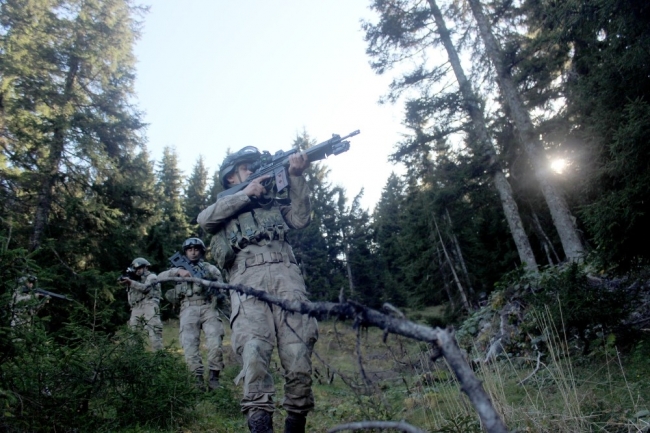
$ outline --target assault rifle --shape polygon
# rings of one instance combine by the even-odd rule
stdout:
[[[205,279],[206,275],[206,271],[197,271],[191,264],[189,260],[185,255],[181,255],[178,251],[173,256],[169,258],[170,263],[172,267],[182,268],[188,270],[193,278],[198,278]],[[218,293],[213,293],[210,291],[210,296],[215,296],[220,303],[226,298],[224,294]],[[225,317],[229,317],[229,313],[228,315]]]
[[[263,152],[259,163],[255,163],[251,169],[252,173],[247,180],[228,189],[218,194],[217,199],[234,194],[242,190],[252,181],[260,177],[267,175],[271,175],[275,178],[275,182],[278,192],[282,191],[288,184],[288,178],[286,169],[289,165],[289,156],[300,151],[297,149],[292,149],[288,151],[279,151],[272,155],[267,151]],[[344,141],[348,138],[358,135],[361,131],[357,130],[343,137],[334,133],[330,139],[309,148],[304,151],[310,162],[317,161],[325,158],[330,155],[337,155],[347,151],[350,147],[349,141]]]
[[[195,278],[199,278],[203,279],[206,276],[204,271],[198,271],[194,268],[189,260],[185,255],[181,255],[178,251],[174,255],[169,258],[170,263],[172,267],[182,268],[190,272],[191,276]]]
[[[42,295],[64,300],[71,301],[71,299],[64,295],[59,294],[42,289],[38,288],[33,290],[36,293],[42,294]]]
[[[117,280],[119,282],[123,281],[127,279],[137,280],[138,278],[135,268],[129,267],[126,270]]]
[[[71,299],[64,295],[59,294],[42,289],[38,288],[34,288],[36,289],[23,289],[23,292],[27,293],[27,292],[31,291],[37,294],[41,294],[41,295],[64,300],[71,301]]]

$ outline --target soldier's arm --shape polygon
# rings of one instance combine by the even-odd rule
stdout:
[[[300,229],[309,225],[311,217],[311,206],[309,196],[310,192],[306,181],[303,176],[290,176],[290,194],[291,204],[280,208],[282,214],[284,219],[291,228],[296,229]]]
[[[178,272],[183,269],[174,267],[162,272],[158,275],[158,279],[170,278],[179,277]]]
[[[144,284],[137,281],[131,280],[130,288],[141,293],[146,294],[154,287],[150,283],[157,279],[156,274],[151,273],[146,278]]]
[[[209,279],[213,281],[223,282],[223,278],[221,273],[217,267],[213,265],[210,265],[208,269],[209,269]]]
[[[251,202],[250,198],[243,190],[235,194],[223,197],[205,209],[198,215],[197,220],[201,227],[209,233],[216,233],[222,223],[238,213],[243,208]]]

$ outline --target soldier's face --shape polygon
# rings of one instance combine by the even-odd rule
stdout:
[[[186,251],[186,257],[191,261],[196,261],[200,259],[202,252],[201,254],[201,249],[200,249],[196,247],[189,247]]]
[[[235,172],[228,177],[228,182],[229,180],[230,185],[236,185],[241,183],[247,180],[252,173],[251,169],[250,171],[251,164],[247,163],[241,163],[237,168]]]
[[[136,275],[141,276],[144,274],[146,268],[147,267],[143,266],[136,269]]]

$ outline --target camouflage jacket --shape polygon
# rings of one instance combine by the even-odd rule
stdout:
[[[198,215],[197,220],[201,227],[213,235],[210,247],[217,264],[223,269],[228,269],[240,253],[246,250],[246,245],[269,245],[277,242],[284,244],[284,234],[290,229],[300,229],[305,227],[310,223],[311,211],[308,186],[303,176],[290,176],[289,204],[274,203],[270,206],[263,208],[250,199],[243,191],[221,198]]]
[[[175,288],[167,291],[164,298],[173,303],[181,302],[184,300],[199,300],[208,298],[205,288],[200,284],[185,282],[181,282],[176,284]],[[217,267],[202,260],[192,265],[197,273],[203,273],[204,279],[214,281],[223,282],[222,274]],[[160,273],[159,278],[179,277],[178,272],[183,268],[170,268],[170,269]]]
[[[140,278],[140,281],[132,280],[131,285],[127,287],[128,299],[129,304],[132,308],[144,300],[156,302],[159,302],[162,295],[160,284],[156,284],[150,285],[157,279],[156,274],[146,271]]]

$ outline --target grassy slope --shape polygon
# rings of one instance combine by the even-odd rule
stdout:
[[[369,419],[382,420],[405,420],[427,431],[462,432],[481,431],[477,418],[443,361],[432,363],[429,359],[427,345],[391,335],[384,344],[380,330],[370,329],[357,333],[346,323],[320,323],[320,336],[313,359],[315,380],[316,410],[308,417],[307,432],[324,432],[338,424]],[[650,347],[640,347],[636,354],[623,361],[625,372],[615,351],[580,360],[569,360],[559,355],[541,358],[538,366],[535,359],[511,359],[480,367],[477,372],[511,430],[516,427],[523,431],[573,432],[578,431],[641,431],[650,421],[650,417],[636,418],[650,408],[650,364],[646,355],[650,355]],[[242,388],[232,383],[240,368],[230,346],[230,330],[226,325],[225,352],[227,365],[222,382],[224,389],[206,395],[198,405],[196,419],[182,428],[182,432],[237,432],[248,431],[238,406]],[[164,340],[174,350],[180,350],[178,342],[178,323],[165,323]],[[277,403],[282,400],[282,377],[276,354],[271,364],[278,388]],[[274,419],[275,431],[282,431],[284,412],[279,404]],[[426,311],[416,313],[414,317],[425,318],[437,312]]]

